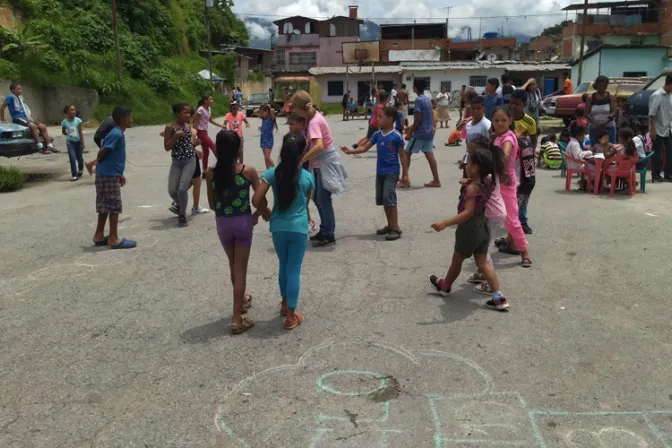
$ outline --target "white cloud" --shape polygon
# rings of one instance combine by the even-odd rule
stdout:
[[[560,9],[573,2],[569,0],[519,0],[514,4],[498,0],[470,0],[466,3],[456,4],[450,11],[450,36],[456,36],[467,27],[472,28],[472,38],[477,38],[480,30],[481,34],[488,31],[499,31],[503,28],[504,34],[521,33],[536,35],[544,28],[555,24],[565,19],[565,15]],[[443,0],[370,0],[360,3],[359,18],[370,19],[378,23],[402,23],[415,20],[422,21],[441,21],[446,19],[446,11],[441,9],[447,5]],[[348,15],[348,5],[358,2],[351,0],[273,0],[274,7],[260,10],[258,0],[238,0],[233,10],[238,13],[278,15],[284,17],[295,15],[301,15],[309,17],[330,17],[334,15]],[[467,19],[474,16],[497,17],[492,19]],[[526,17],[525,15],[557,14],[543,17]],[[500,17],[505,15],[514,16],[508,19]],[[271,21],[280,17],[269,17]]]
[[[258,23],[247,20],[243,17],[243,21],[250,35],[256,38],[263,39],[270,39],[271,35],[271,30],[268,28],[263,26]]]

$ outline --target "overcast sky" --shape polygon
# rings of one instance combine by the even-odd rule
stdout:
[[[454,6],[450,11],[450,37],[467,37],[460,33],[467,26],[472,27],[472,37],[476,40],[480,22],[481,34],[487,31],[496,31],[503,26],[505,34],[512,32],[536,35],[544,28],[555,24],[565,19],[565,14],[560,10],[565,6],[580,1],[562,0],[517,0],[513,2],[497,0],[469,0],[459,3],[453,0]],[[235,0],[234,13],[277,15],[283,17],[298,15],[313,17],[329,17],[335,15],[348,15],[348,5],[359,4],[359,17],[372,20],[378,23],[391,23],[408,22],[414,19],[434,18],[440,20],[446,18],[446,11],[440,9],[446,6],[450,6],[451,2],[432,0],[368,0],[364,1],[350,0],[271,0],[263,3],[265,7],[261,9],[259,0]],[[463,20],[458,18],[482,16],[508,16],[517,16],[506,19]],[[247,24],[250,32],[256,34],[269,34],[269,30],[255,24]],[[525,17],[524,14],[555,14],[544,17]],[[281,17],[267,17],[272,21]]]

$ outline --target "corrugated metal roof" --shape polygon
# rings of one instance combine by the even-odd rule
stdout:
[[[454,70],[464,70],[487,69],[496,68],[514,72],[517,71],[549,71],[566,70],[570,68],[569,64],[561,63],[523,62],[525,61],[509,61],[479,62],[457,61],[455,62],[425,63],[426,64],[402,64],[403,71],[431,71]]]
[[[310,74],[314,76],[327,75],[333,74],[344,75],[346,72],[346,67],[314,67],[309,70]],[[375,73],[395,74],[399,74],[403,71],[401,66],[375,66]],[[347,68],[349,74],[372,74],[372,66],[352,66]]]

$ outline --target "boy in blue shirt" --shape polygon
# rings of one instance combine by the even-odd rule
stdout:
[[[50,152],[56,153],[58,152],[54,147],[48,134],[47,127],[42,123],[37,123],[31,118],[30,110],[23,100],[22,94],[23,90],[22,85],[13,81],[10,85],[10,95],[8,95],[0,106],[0,120],[5,122],[4,109],[8,108],[13,123],[23,126],[28,127],[32,133],[33,137],[37,144],[38,151],[43,154],[47,154]],[[40,133],[47,144],[46,150],[40,138]]]
[[[496,78],[491,78],[487,80],[485,90],[484,96],[485,102],[485,116],[488,120],[492,120],[492,116],[496,107],[504,105],[504,101],[502,95],[498,94],[497,90],[499,86],[499,80]]]
[[[399,113],[393,106],[385,106],[378,114],[377,123],[380,129],[368,140],[362,145],[350,150],[346,147],[341,147],[342,151],[348,154],[354,155],[366,152],[375,144],[377,148],[376,201],[376,205],[384,207],[388,225],[376,232],[377,235],[385,235],[388,241],[398,240],[402,233],[398,223],[398,218],[396,188],[400,173],[400,164],[404,178],[408,173],[407,159],[404,155],[404,140],[401,134],[394,127]]]
[[[136,242],[124,238],[120,239],[118,233],[118,218],[122,210],[121,187],[127,183],[124,174],[126,158],[126,145],[124,133],[132,124],[132,114],[130,109],[125,107],[116,107],[112,114],[116,126],[105,137],[97,156],[96,175],[95,181],[96,191],[96,210],[98,214],[98,222],[93,241],[96,246],[104,246],[108,245],[113,249],[128,249],[136,247]],[[105,227],[109,215],[110,234],[105,237]]]

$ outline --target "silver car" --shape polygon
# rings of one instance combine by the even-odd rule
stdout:
[[[263,104],[270,104],[270,94],[266,92],[262,93],[255,93],[248,95],[247,100],[242,101],[242,109],[245,113],[247,117],[252,116],[255,111]]]

